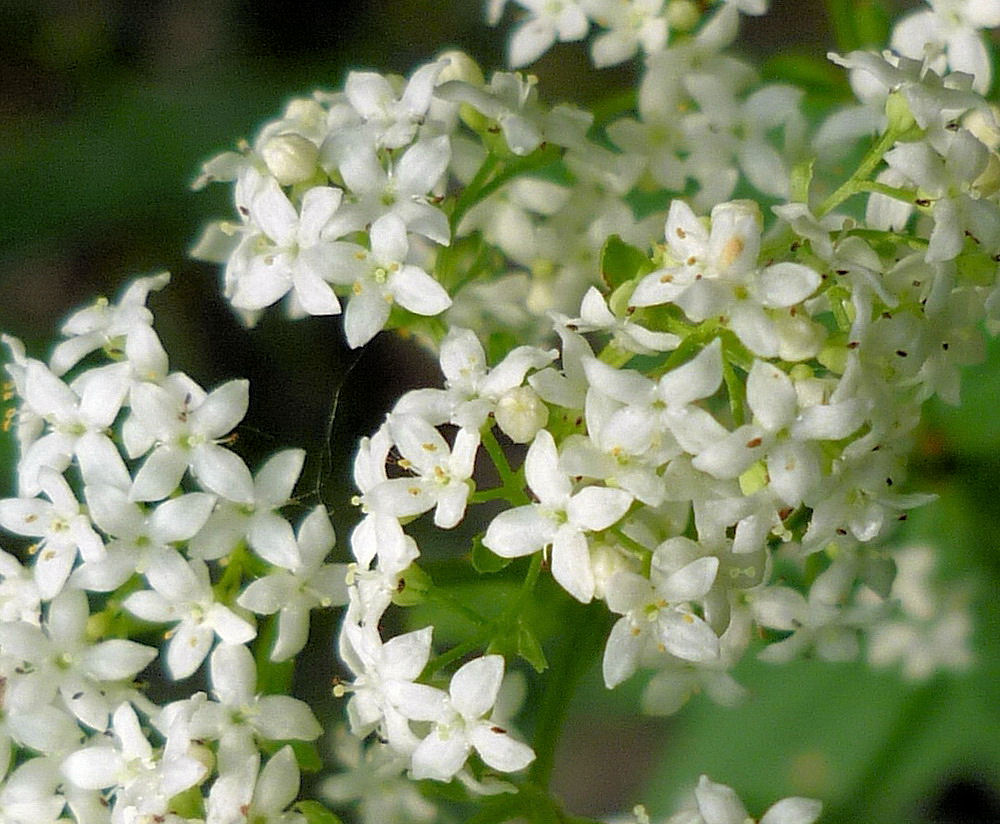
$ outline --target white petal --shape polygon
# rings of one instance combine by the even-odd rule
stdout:
[[[196,625],[189,622],[181,623],[170,641],[166,651],[166,669],[173,680],[183,679],[193,674],[199,667],[208,653],[214,640],[214,634],[210,628],[203,624]]]
[[[254,499],[253,480],[249,470],[241,458],[233,452],[215,443],[204,443],[196,447],[192,455],[191,465],[200,484],[208,490],[224,498],[239,503],[252,503]]]
[[[699,618],[689,613],[683,613],[673,610],[661,610],[657,622],[660,639],[668,652],[682,659],[697,662],[714,660],[718,658],[720,653],[719,640],[709,625]]]
[[[297,568],[301,562],[299,551],[291,525],[282,517],[272,512],[258,512],[251,521],[251,526],[247,537],[251,548],[262,558],[272,564],[291,570]]]
[[[688,362],[664,375],[658,384],[657,391],[664,403],[674,407],[684,406],[696,400],[711,396],[717,391],[722,381],[722,369],[721,340],[715,339]]]
[[[771,364],[756,359],[747,378],[747,402],[757,421],[769,432],[775,432],[787,426],[794,417],[798,406],[795,388],[787,374]]]
[[[554,535],[551,560],[553,578],[576,599],[583,603],[588,603],[593,597],[595,590],[595,582],[592,569],[588,543],[584,535],[568,524],[564,524]]]
[[[90,647],[86,652],[84,658],[84,668],[95,680],[112,681],[132,678],[149,664],[157,655],[156,648],[123,639],[112,639]]]
[[[464,735],[453,732],[446,738],[442,737],[436,727],[418,746],[412,756],[411,772],[414,779],[430,778],[442,781],[448,781],[455,775],[465,762],[471,747]]]
[[[502,772],[513,772],[523,769],[535,759],[535,753],[529,746],[512,738],[494,724],[479,724],[469,732],[469,740],[486,765]]]
[[[607,688],[612,689],[632,675],[636,670],[643,640],[638,632],[633,632],[632,622],[626,617],[622,617],[613,627],[609,635],[604,654],[602,667],[604,680]]]
[[[813,824],[819,817],[822,810],[822,803],[817,800],[798,797],[792,797],[781,800],[768,809],[761,819],[759,824]]]
[[[500,557],[511,558],[532,554],[550,543],[557,529],[554,522],[540,513],[536,505],[527,505],[501,512],[490,524],[483,539],[484,545]]]
[[[277,820],[284,817],[279,814],[297,798],[300,785],[300,773],[292,746],[286,745],[268,761],[258,776],[253,795],[253,808],[256,814],[264,814]]]
[[[562,508],[565,504],[572,488],[569,478],[559,469],[557,449],[551,434],[545,429],[539,431],[528,450],[524,464],[526,481],[531,489],[543,504],[556,508]]]
[[[452,302],[446,290],[433,278],[422,269],[413,265],[405,265],[390,278],[390,289],[396,301],[405,308],[417,314],[428,316],[436,315],[448,308]]]
[[[504,673],[504,658],[499,655],[488,655],[467,662],[453,675],[449,689],[453,706],[467,719],[479,718],[485,715],[495,704]]]
[[[745,824],[748,817],[746,810],[736,793],[730,787],[710,781],[706,776],[702,776],[696,788],[695,793],[699,811],[707,824]]]
[[[767,267],[759,273],[756,284],[757,295],[763,305],[768,308],[778,308],[792,306],[808,298],[816,289],[821,281],[819,274],[807,266],[790,262],[782,262]]]
[[[323,731],[310,706],[303,701],[284,695],[268,695],[259,698],[257,704],[258,714],[255,721],[255,727],[262,737],[272,740],[315,740]]]
[[[622,489],[615,489],[596,486],[589,486],[582,489],[570,498],[566,509],[569,522],[579,528],[592,531],[599,531],[607,528],[620,520],[628,510],[632,500],[632,494]]]

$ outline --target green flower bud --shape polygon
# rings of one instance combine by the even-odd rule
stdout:
[[[667,8],[667,21],[670,29],[682,32],[692,31],[700,21],[701,15],[697,4],[689,0],[671,0]]]

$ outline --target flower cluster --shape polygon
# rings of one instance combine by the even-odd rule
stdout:
[[[273,616],[267,625],[273,660],[291,659],[306,645],[310,610],[346,602],[345,565],[324,563],[335,537],[323,506],[311,510],[295,532],[284,513],[306,456],[300,449],[277,453],[254,475],[230,445],[248,406],[248,382],[233,380],[208,393],[185,373],[172,371],[144,302],[169,281],[165,274],[135,280],[115,304],[104,300],[71,316],[48,363],[29,357],[16,339],[5,339],[13,358],[7,368],[20,401],[14,419],[22,456],[18,468],[19,496],[0,501],[0,526],[29,540],[30,569],[4,551],[0,633],[0,712],[4,722],[1,770],[11,797],[3,802],[5,820],[43,824],[60,818],[66,806],[79,822],[177,820],[182,796],[217,775],[204,807],[208,820],[227,820],[248,804],[272,821],[295,799],[300,773],[289,746],[261,767],[262,742],[313,741],[323,731],[308,704],[289,696],[256,694],[257,667],[248,644],[259,634],[254,613]],[[159,655],[170,680],[187,679],[201,669],[207,657],[210,690],[161,706],[149,699],[135,678]]]
[[[558,634],[538,618],[539,606],[574,627],[583,648],[600,649],[608,689],[642,673],[646,712],[673,714],[698,690],[729,706],[745,693],[730,671],[748,651],[774,663],[809,655],[845,662],[866,651],[873,664],[901,661],[909,678],[968,663],[965,604],[937,597],[926,582],[934,559],[918,549],[890,555],[882,545],[897,522],[933,496],[906,490],[906,463],[925,400],[959,401],[960,368],[982,356],[981,324],[1000,329],[1000,132],[980,30],[1000,22],[981,2],[936,3],[898,23],[888,52],[835,54],[858,98],[810,131],[796,86],[761,82],[751,67],[726,53],[742,13],[763,14],[765,2],[729,0],[709,9],[686,0],[515,0],[525,15],[511,37],[510,62],[525,66],[558,41],[581,40],[596,25],[592,56],[599,67],[644,54],[637,97],[597,125],[589,112],[540,102],[534,78],[498,71],[488,82],[467,55],[449,52],[403,78],[353,71],[341,91],[295,100],[250,143],[210,159],[197,183],[233,182],[236,218],[209,226],[193,253],[224,264],[223,293],[248,324],[281,299],[292,315],[341,315],[348,346],[361,348],[385,327],[403,330],[436,351],[444,384],[407,392],[356,452],[349,564],[329,562],[336,536],[325,503],[305,509],[294,493],[306,453],[282,450],[253,472],[232,445],[249,405],[249,383],[233,379],[210,391],[170,365],[145,302],[169,277],[152,275],[70,317],[47,361],[7,337],[19,458],[16,496],[0,501],[0,527],[33,542],[19,554],[0,553],[0,818],[14,822],[267,822],[328,822],[317,802],[298,801],[300,769],[320,761],[312,742],[330,731],[340,766],[318,786],[332,803],[355,801],[365,822],[433,821],[438,808],[413,788],[456,781],[455,799],[497,804],[489,820],[556,812],[546,787],[554,747],[546,707],[526,713],[532,744],[516,729],[518,660],[543,674]],[[336,653],[349,672],[332,687],[347,714],[346,729],[290,695],[291,663],[306,647],[313,611],[343,606]],[[734,790],[702,777],[691,803],[670,822],[750,822]],[[204,673],[211,689],[158,705],[136,679],[156,659],[173,682]],[[819,803],[797,797],[776,803],[760,821],[812,824]],[[828,172],[838,149],[875,135],[847,178]],[[465,597],[471,580],[487,582],[496,603]],[[453,616],[468,632],[441,631],[438,615]],[[504,1],[488,4],[492,23],[503,18]]]

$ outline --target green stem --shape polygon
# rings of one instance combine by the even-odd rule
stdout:
[[[570,630],[553,662],[541,697],[533,741],[536,757],[530,769],[529,777],[536,786],[543,789],[548,787],[554,765],[556,748],[570,706],[572,693],[602,647],[607,636],[609,612],[603,603],[584,605],[571,601],[563,610],[564,623]]]
[[[742,426],[745,421],[745,385],[737,376],[732,365],[727,358],[723,358],[723,377],[727,390],[733,422],[736,427]]]
[[[833,192],[817,209],[815,213],[817,217],[823,217],[850,197],[863,190],[862,185],[867,183],[869,178],[872,173],[882,161],[885,154],[895,143],[900,134],[895,129],[889,128],[869,150],[852,176]]]
[[[453,235],[467,211],[480,199],[480,192],[500,162],[500,158],[495,153],[490,153],[485,159],[473,178],[456,201],[454,209],[450,217],[450,226]]]
[[[485,492],[494,493],[492,497],[497,498],[502,497],[509,501],[513,507],[530,503],[530,498],[524,488],[517,474],[512,469],[492,429],[488,428],[482,433],[482,443],[498,472],[501,482],[501,488],[488,490]]]
[[[641,564],[642,574],[648,577],[650,573],[653,552],[638,542],[628,536],[618,528],[613,528],[610,531],[626,550],[636,555],[640,560]]]

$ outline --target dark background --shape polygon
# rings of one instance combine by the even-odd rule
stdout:
[[[251,462],[281,447],[303,445],[310,450],[305,486],[316,487],[334,510],[346,509],[345,458],[324,466],[325,442],[348,443],[370,430],[399,393],[434,376],[434,364],[410,346],[382,334],[359,355],[346,353],[337,320],[313,318],[291,324],[272,311],[254,331],[242,330],[218,295],[218,269],[192,261],[186,254],[206,220],[231,214],[229,186],[194,193],[187,189],[205,159],[250,136],[292,96],[338,87],[350,68],[405,73],[448,46],[466,49],[489,70],[503,67],[503,33],[485,27],[481,2],[412,0],[333,2],[182,0],[140,3],[108,0],[0,0],[0,329],[25,339],[33,355],[43,356],[61,317],[100,294],[114,295],[134,275],[170,269],[172,286],[150,300],[173,367],[187,372],[207,388],[236,375],[252,379],[252,408],[239,447]],[[583,692],[556,779],[572,810],[596,814],[645,799],[653,810],[665,810],[676,789],[704,769],[741,790],[756,815],[780,794],[813,792],[836,800],[831,811],[839,821],[987,822],[1000,820],[996,791],[1000,765],[997,608],[1000,574],[995,526],[1000,387],[995,346],[989,364],[975,371],[961,412],[934,407],[917,461],[944,502],[917,521],[913,535],[946,533],[957,551],[949,556],[955,578],[971,583],[977,606],[976,648],[983,664],[969,676],[944,676],[929,687],[902,685],[891,675],[813,664],[780,671],[750,663],[741,674],[758,696],[774,691],[775,699],[725,714],[698,698],[676,724],[628,717],[637,692],[624,687],[607,698],[597,681]],[[835,45],[821,1],[775,0],[771,15],[744,24],[743,48],[757,60],[781,49],[823,53]],[[629,67],[603,72],[590,70],[582,48],[558,46],[535,67],[545,99],[585,103],[631,80]],[[332,398],[340,388],[342,402],[329,432]],[[787,725],[792,706],[805,721]]]

